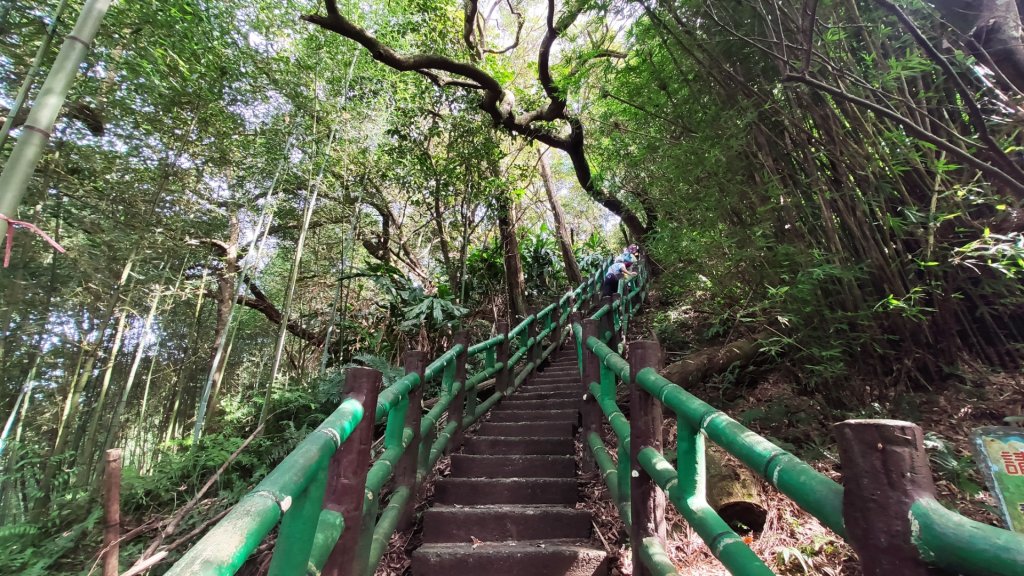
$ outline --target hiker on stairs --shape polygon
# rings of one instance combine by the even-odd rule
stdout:
[[[601,291],[603,297],[609,297],[617,291],[619,281],[625,278],[635,276],[635,273],[631,272],[633,260],[631,255],[630,259],[622,262],[615,262],[608,268],[603,281]]]
[[[639,256],[639,250],[637,244],[631,244],[623,250],[623,252],[616,256],[613,262],[620,263],[624,263],[628,261],[635,262]]]

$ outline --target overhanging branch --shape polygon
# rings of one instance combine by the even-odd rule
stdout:
[[[615,197],[600,189],[594,179],[584,151],[584,129],[579,119],[568,115],[565,95],[557,86],[550,72],[550,58],[553,44],[577,19],[583,10],[584,2],[572,2],[556,20],[554,0],[548,0],[547,29],[538,53],[538,79],[549,100],[545,107],[517,114],[515,99],[495,78],[474,64],[457,61],[441,55],[420,53],[403,55],[383,43],[372,34],[339,13],[334,1],[326,0],[327,16],[314,14],[301,17],[310,23],[354,41],[368,50],[374,59],[397,71],[414,72],[425,76],[438,85],[454,85],[482,92],[479,108],[490,116],[496,124],[511,133],[520,135],[566,152],[570,156],[578,182],[592,198],[620,217],[634,235],[642,237],[650,230],[649,223],[645,226],[640,218]],[[560,121],[568,125],[568,134],[553,133],[545,123]]]

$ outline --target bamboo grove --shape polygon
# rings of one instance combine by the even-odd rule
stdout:
[[[29,231],[15,229],[10,266],[0,273],[2,404],[0,537],[6,548],[0,563],[28,574],[60,572],[80,564],[95,535],[99,461],[105,448],[124,447],[126,512],[146,523],[183,504],[228,459],[233,463],[195,514],[167,525],[150,524],[131,545],[146,549],[221,512],[333,409],[342,365],[388,366],[410,345],[442,350],[459,327],[481,338],[497,318],[525,317],[526,307],[562,293],[576,272],[605,258],[606,217],[570,185],[557,158],[541,177],[544,148],[484,131],[458,95],[440,100],[429,86],[382,71],[360,52],[296,19],[309,7],[301,3],[185,2],[112,3],[71,90],[44,155],[20,203],[4,209],[49,233],[68,252],[57,255]],[[5,156],[26,129],[42,79],[55,67],[56,50],[83,6],[79,2],[5,3],[0,16],[5,130]],[[339,66],[322,66],[327,53],[345,60]],[[239,459],[228,458],[243,443],[248,449]]]
[[[685,305],[701,309],[712,325],[706,340],[754,333],[808,392],[848,409],[891,398],[903,389],[935,386],[970,365],[1016,370],[1021,363],[1024,169],[1020,131],[1024,90],[1019,11],[1013,2],[908,1],[870,0],[404,1],[397,2],[148,0],[111,3],[24,194],[0,211],[46,230],[68,252],[58,255],[30,231],[16,230],[9,267],[0,271],[0,541],[0,561],[32,575],[72,570],[81,542],[95,542],[98,463],[105,447],[126,449],[125,508],[153,548],[172,535],[164,519],[228,459],[234,459],[199,513],[177,522],[187,532],[222,512],[335,407],[341,367],[354,364],[381,369],[387,383],[397,358],[407,348],[444,351],[458,328],[480,340],[493,323],[527,316],[531,306],[560,294],[625,240],[639,242],[653,262],[654,329],[667,348],[686,349],[669,309]],[[44,80],[57,69],[57,53],[85,2],[12,0],[0,6],[0,144],[5,164],[29,124]]]
[[[1021,90],[1007,44],[984,38],[987,16],[975,14],[975,24],[953,28],[949,2],[808,2],[642,2],[629,5],[637,15],[630,58],[607,73],[616,80],[595,95],[594,123],[612,127],[594,146],[610,175],[639,203],[656,206],[664,221],[651,243],[668,273],[703,291],[712,284],[741,316],[779,318],[769,335],[795,355],[808,383],[836,401],[858,404],[890,396],[899,385],[930,386],[947,378],[964,359],[1007,368],[1020,365],[1020,203],[1023,178],[1019,156]],[[836,383],[854,357],[876,386],[851,390]]]

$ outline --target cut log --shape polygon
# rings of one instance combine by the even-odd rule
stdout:
[[[734,461],[730,461],[723,450],[715,446],[708,446],[706,456],[707,502],[738,534],[759,533],[763,530],[767,517],[767,511],[763,505],[755,476],[749,469]]]
[[[769,337],[769,333],[761,332],[749,338],[722,346],[704,349],[666,367],[660,373],[663,377],[680,386],[686,386],[699,381],[709,376],[723,372],[734,364],[747,364],[754,360],[762,348],[764,340]]]
[[[760,497],[757,481],[752,472],[728,458],[724,451],[714,445],[706,448],[706,478],[707,482],[706,497],[709,505],[739,534],[758,533],[763,529],[767,516],[767,512]],[[661,371],[661,375],[679,386],[686,387],[727,370],[735,364],[744,365],[750,364],[758,355],[769,332],[761,332],[747,339],[722,346],[707,348],[670,365]]]

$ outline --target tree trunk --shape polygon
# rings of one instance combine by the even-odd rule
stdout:
[[[1024,36],[1019,9],[1015,0],[931,0],[944,19],[963,34],[972,37],[978,45],[974,55],[984,64],[995,66],[997,72],[1003,76],[1016,90],[1024,92]]]
[[[444,214],[441,204],[439,185],[435,185],[433,192],[433,219],[438,236],[439,245],[443,262],[451,293],[457,294],[457,271],[452,261],[450,243],[443,219]]]
[[[525,282],[520,255],[519,241],[516,233],[513,201],[507,194],[503,194],[499,201],[498,223],[503,250],[506,285],[508,293],[510,315],[516,318],[526,318],[526,311],[524,298]]]
[[[572,242],[565,221],[564,213],[557,198],[553,180],[545,153],[547,151],[540,151],[539,156],[539,165],[543,183],[552,212],[553,217],[567,277],[571,286],[575,287],[583,283],[583,277],[572,250]]]
[[[216,273],[216,282],[217,286],[216,301],[217,320],[215,328],[210,367],[197,412],[193,434],[195,442],[200,438],[204,426],[215,417],[221,379],[227,359],[226,348],[228,334],[234,307],[237,298],[238,264],[239,222],[236,214],[231,214],[229,221],[229,238],[226,243],[216,244],[222,252],[223,267]]]

